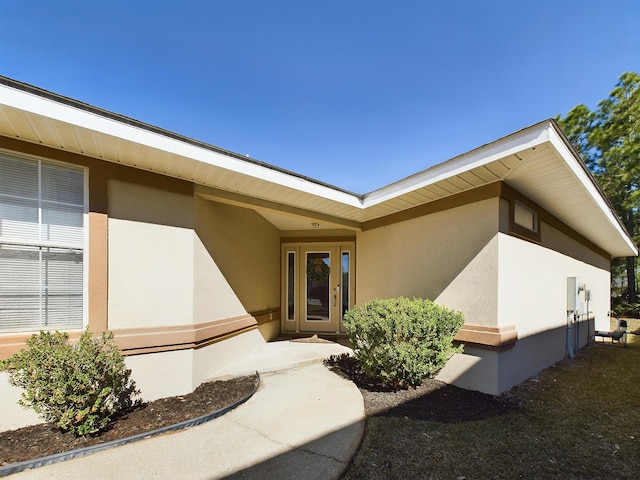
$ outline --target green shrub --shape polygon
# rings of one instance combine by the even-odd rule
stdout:
[[[444,365],[452,354],[461,351],[462,347],[453,348],[453,339],[465,322],[462,313],[452,310],[428,300],[400,298],[372,301],[360,307],[356,306],[346,313],[344,318],[347,334],[354,347],[354,355],[360,363],[364,373],[381,381],[385,384],[394,388],[413,386],[419,385],[425,378],[434,376]]]
[[[139,392],[130,377],[131,371],[127,369],[122,355],[113,341],[113,335],[103,333],[101,337],[94,339],[87,328],[77,342],[70,344],[68,333],[42,331],[26,340],[27,348],[0,363],[0,370],[9,371],[9,383],[24,389],[18,403],[25,408],[33,408],[45,421],[54,423],[63,430],[72,431],[76,436],[98,432],[109,424],[114,413],[137,403]]]

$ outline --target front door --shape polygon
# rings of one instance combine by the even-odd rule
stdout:
[[[303,282],[302,289],[302,309],[300,321],[300,330],[314,332],[337,332],[339,328],[338,323],[340,278],[339,274],[338,255],[336,247],[326,248],[304,247],[301,249],[304,271],[301,277]]]
[[[339,333],[344,330],[342,324],[342,314],[349,309],[353,299],[353,243],[345,244],[306,244],[294,245],[288,244],[283,246],[283,294],[284,305],[283,316],[283,332],[328,332]]]

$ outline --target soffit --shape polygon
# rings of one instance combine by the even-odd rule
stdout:
[[[322,213],[360,222],[362,214],[359,196],[272,168],[258,164],[252,164],[250,159],[240,160],[208,148],[192,145],[149,132],[141,132],[146,136],[157,137],[138,140],[125,138],[6,105],[0,101],[0,135],[7,136],[42,145],[157,173],[228,191],[285,205],[295,206],[309,211]],[[126,124],[126,129],[136,129]]]
[[[379,202],[368,205],[365,196],[365,221],[378,218],[427,203],[438,200],[499,181],[504,180],[516,169],[532,149],[528,149],[490,162],[452,175],[446,178],[440,179],[435,178],[431,181],[425,181],[420,185]],[[423,173],[428,174],[429,170]]]
[[[300,230],[315,220],[326,228],[336,226],[357,229],[361,222],[378,218],[502,180],[530,198],[581,234],[615,256],[633,255],[635,248],[575,155],[563,142],[553,123],[548,121],[532,126],[371,193],[362,197],[236,154],[180,136],[61,97],[61,101],[53,94],[36,94],[0,83],[0,134],[22,140],[191,181],[215,189],[212,200],[232,202],[251,208],[282,230]]]
[[[561,221],[583,236],[610,253],[614,257],[632,256],[637,254],[637,250],[619,222],[616,214],[600,194],[595,184],[577,158],[563,158],[558,148],[563,149],[554,140],[537,148],[534,156],[508,177],[507,183],[524,195],[538,204]]]
[[[270,201],[272,205],[291,206],[304,210],[306,214],[302,216],[279,211],[278,207],[264,208],[252,205],[249,199],[247,205],[259,212],[281,230],[299,230],[304,224],[309,225],[315,215],[326,215],[354,222],[367,221],[443,198],[503,179],[520,161],[517,155],[511,155],[460,173],[416,187],[413,185],[401,192],[394,192],[382,200],[371,203],[364,209],[359,196],[338,192],[343,198],[328,198],[327,192],[330,188],[311,184],[303,179],[293,177],[293,186],[275,182],[260,175],[274,172],[262,167],[252,175],[221,166],[226,158],[216,158],[219,162],[207,161],[206,157],[224,157],[224,154],[196,147],[186,149],[191,155],[177,153],[174,149],[162,148],[166,142],[156,141],[157,146],[125,138],[31,112],[0,103],[0,134],[30,142],[166,175],[248,197]],[[414,180],[410,177],[395,184],[401,186]],[[325,221],[322,225],[333,224]],[[308,193],[312,190],[320,194]]]

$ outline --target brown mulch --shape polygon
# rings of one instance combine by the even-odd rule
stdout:
[[[51,424],[41,424],[10,431],[0,432],[0,466],[50,455],[120,439],[172,425],[217,411],[236,402],[252,392],[258,379],[255,375],[228,380],[211,382],[200,385],[192,394],[165,398],[143,404],[115,419],[109,429],[98,435],[81,437],[76,437],[71,433],[63,432]]]
[[[50,424],[42,424],[6,432],[0,432],[0,465],[32,459],[119,439],[171,425],[215,411],[239,400],[253,390],[257,378],[251,376],[224,381],[219,381],[203,384],[190,394],[162,399],[147,403],[117,419],[108,430],[98,436],[75,437],[71,434],[62,432]],[[347,355],[332,356],[324,363],[336,373],[354,382],[358,387],[363,397],[366,417],[377,416],[387,416],[443,422],[459,422],[471,420],[479,420],[506,413],[518,407],[505,396],[497,397],[452,386],[433,379],[427,379],[418,387],[395,391],[364,375],[355,359]]]
[[[515,402],[511,401],[508,396],[494,396],[453,386],[434,379],[426,379],[419,387],[394,390],[365,375],[360,368],[358,361],[353,357],[344,354],[331,357],[324,363],[336,373],[354,382],[363,396],[366,417],[381,416],[434,421],[450,423],[484,419],[504,414],[518,408]]]

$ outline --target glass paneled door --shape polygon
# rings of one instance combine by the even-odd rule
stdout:
[[[353,244],[344,245],[330,244],[283,245],[283,299],[284,303],[283,314],[283,332],[329,332],[338,333],[344,330],[341,320],[343,315],[350,307],[353,297],[353,282],[351,277],[353,257]]]
[[[339,327],[337,322],[339,314],[339,268],[338,253],[335,247],[324,249],[318,249],[306,247],[301,250],[304,265],[303,306],[303,311],[301,326],[301,331],[330,331],[337,332]]]

